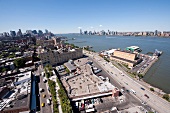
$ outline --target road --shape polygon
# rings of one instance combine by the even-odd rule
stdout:
[[[85,52],[85,54],[86,54],[90,57],[95,59],[100,65],[101,66],[106,70],[108,71],[110,76],[112,77],[121,84],[127,89],[132,89],[136,91],[136,95],[134,95],[136,98],[147,103],[147,105],[151,106],[153,109],[160,113],[170,113],[170,103],[169,103],[163,99],[156,95],[140,84],[135,80],[131,78],[120,70],[108,63],[96,53],[94,53],[90,54],[89,52]],[[150,97],[148,98],[147,98],[143,95],[147,94]],[[141,87],[145,88],[145,90],[142,90]],[[111,74],[112,73],[114,74]],[[125,76],[122,76],[123,75]]]
[[[108,110],[109,107],[112,108],[114,106],[115,106],[119,109],[128,108],[125,106],[135,106],[133,105],[139,106],[143,106],[146,110],[150,111],[149,110],[146,106],[142,105],[140,100],[137,99],[132,95],[126,92],[124,94],[127,100],[128,105],[124,106],[125,105],[115,105],[112,103],[113,104],[109,104],[109,106],[106,106],[101,104],[99,108],[102,108],[102,110]],[[110,80],[110,83],[117,87],[118,89],[122,89],[123,86],[124,88],[124,84],[118,83],[118,81],[114,79],[114,76],[110,76],[108,72],[107,74],[107,70],[105,71],[102,66],[98,65],[100,64],[96,62],[95,59],[91,58],[88,58],[93,61],[93,63],[95,66],[96,67],[103,70],[101,71],[103,72],[101,72],[96,75],[100,75],[106,78],[107,76]],[[103,64],[104,67],[106,64]],[[101,62],[100,60],[99,62]]]
[[[47,81],[45,84],[43,81],[43,76],[39,76],[40,78],[39,88],[45,89],[44,90],[44,92],[40,93],[40,103],[41,109],[41,113],[52,113],[51,106],[53,105],[48,105],[46,99],[49,99],[50,98],[50,94],[48,90],[47,89]],[[37,75],[40,75],[43,70],[41,67],[42,66],[39,66],[37,71]],[[43,103],[45,103],[45,105],[43,108],[41,105]],[[45,96],[47,97],[43,98],[43,94],[47,95]]]

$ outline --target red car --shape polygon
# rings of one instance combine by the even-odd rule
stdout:
[[[143,95],[148,98],[150,97],[146,94]]]

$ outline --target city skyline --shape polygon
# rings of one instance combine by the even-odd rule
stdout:
[[[0,12],[2,15],[0,19],[0,26],[1,24],[0,32],[12,31],[16,31],[21,28],[23,32],[30,29],[32,30],[36,29],[37,30],[41,29],[43,30],[47,29],[55,34],[60,33],[79,33],[79,29],[91,31],[111,30],[116,31],[126,32],[145,31],[155,31],[156,29],[160,31],[170,31],[170,23],[167,22],[170,20],[170,16],[167,14],[170,9],[168,5],[170,1],[166,0],[161,1],[159,0],[153,1],[155,0],[145,1],[147,0],[139,1],[132,0],[128,1],[115,1],[107,0],[109,1],[95,0],[92,1],[88,0],[84,1],[84,2],[76,0],[71,1],[65,0],[67,1],[51,1],[41,0],[27,2],[19,0],[15,1],[11,1],[7,0],[8,1],[0,1],[1,6],[0,8]]]

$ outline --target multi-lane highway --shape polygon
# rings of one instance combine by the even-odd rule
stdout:
[[[135,96],[133,93],[132,95],[133,95],[138,99],[142,101],[146,102],[147,105],[151,106],[151,108],[152,108],[156,111],[160,113],[170,113],[170,103],[169,103],[160,97],[156,95],[140,84],[135,80],[131,78],[120,70],[108,63],[96,53],[90,53],[85,51],[85,55],[86,54],[90,57],[97,61],[100,66],[106,70],[109,74],[111,76],[123,86],[127,89],[131,90],[132,89],[136,92]],[[145,94],[148,95],[149,98],[148,99],[145,95],[144,97]],[[142,90],[141,87],[145,89],[146,90]]]

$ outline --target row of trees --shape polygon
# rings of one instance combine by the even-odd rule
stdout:
[[[45,74],[47,78],[51,77],[53,74],[52,70],[53,72],[53,70],[52,66],[48,64],[45,66]]]
[[[57,101],[56,92],[56,88],[55,90],[56,87],[56,83],[53,81],[49,79],[48,78],[48,83],[52,97],[53,105],[53,112],[55,113],[59,113]]]
[[[72,113],[72,109],[69,98],[68,97],[61,83],[57,77],[57,81],[59,85],[60,89],[59,88],[58,92],[60,99],[62,109],[63,113]]]

